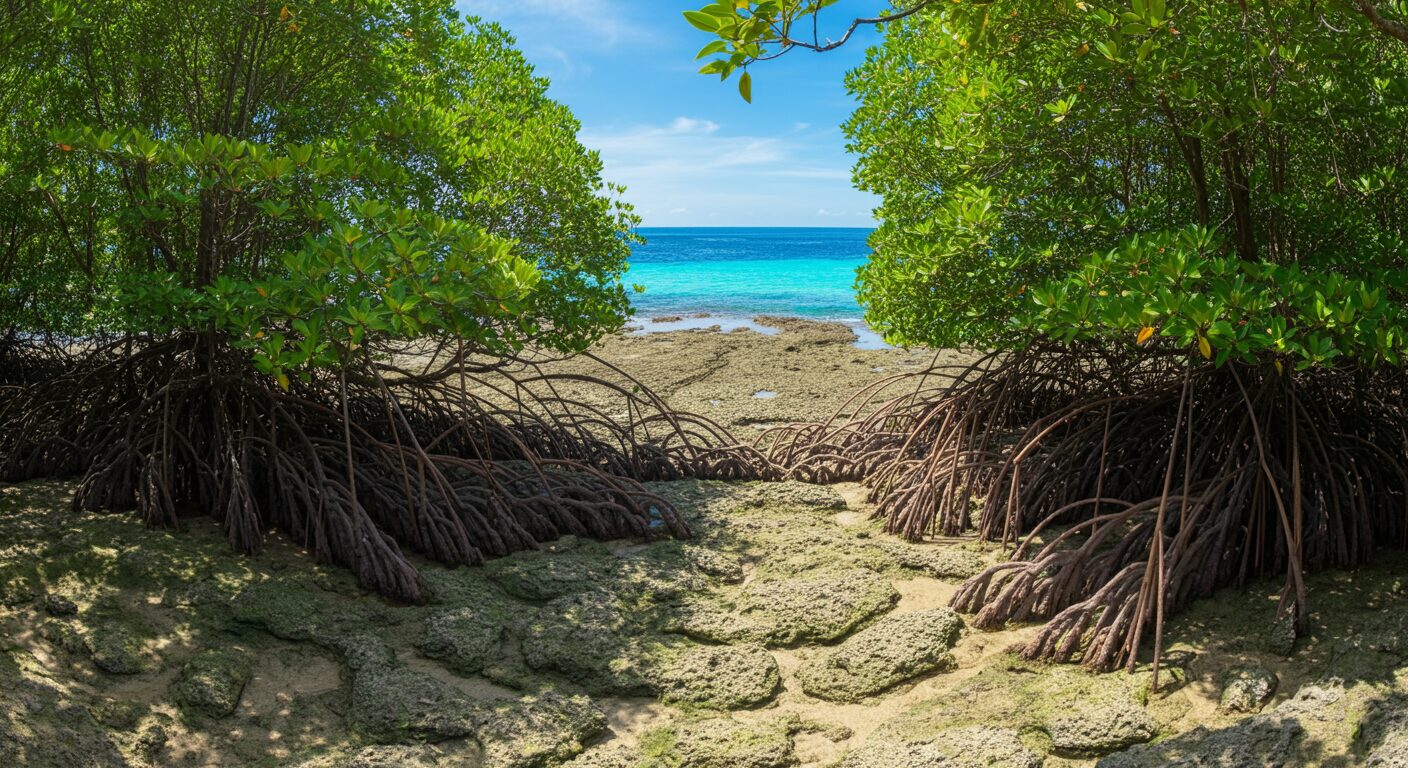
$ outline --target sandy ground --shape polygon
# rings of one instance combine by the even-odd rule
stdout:
[[[720,318],[693,318],[689,325],[704,326],[693,330],[666,330],[682,324],[674,321],[637,320],[635,329],[603,340],[592,352],[629,372],[675,408],[703,415],[736,430],[740,438],[774,425],[825,420],[844,409],[849,411],[864,403],[849,403],[852,396],[866,387],[938,365],[960,364],[974,359],[972,354],[950,351],[860,348],[857,334],[846,325],[789,318],[759,317],[743,329],[719,330]],[[877,391],[872,400],[882,400],[902,394],[905,385],[898,383]],[[549,368],[559,370],[586,366],[580,362],[568,362]]]

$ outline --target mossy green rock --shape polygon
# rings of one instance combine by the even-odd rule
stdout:
[[[956,664],[950,651],[962,632],[964,624],[957,614],[946,608],[885,617],[847,639],[835,648],[815,656],[799,669],[798,678],[805,692],[822,699],[841,702],[852,702],[874,695],[920,675],[951,668]]]
[[[719,643],[754,642],[770,647],[789,646],[805,642],[828,642],[844,637],[872,618],[891,609],[900,596],[886,577],[866,570],[847,570],[792,579],[761,580],[750,583],[735,595],[690,601],[667,626],[671,629],[696,638]]]
[[[476,719],[477,739],[484,748],[484,768],[547,768],[558,765],[583,751],[584,743],[605,730],[607,723],[604,715],[586,696],[568,696],[553,692],[545,692],[539,695],[525,697],[517,701],[492,705],[483,705]]]
[[[688,721],[647,734],[642,740],[640,768],[786,768],[797,764],[793,735],[801,729],[800,721],[793,716],[758,722],[741,722],[732,718],[716,718]]]
[[[170,689],[172,699],[183,708],[213,718],[220,718],[232,714],[236,709],[245,686],[250,678],[250,669],[247,661],[242,655],[218,649],[208,649],[199,653],[185,664]]]
[[[528,624],[522,642],[523,658],[531,669],[560,673],[593,693],[640,694],[649,692],[648,674],[663,648],[663,642],[651,635],[635,621],[626,605],[614,595],[599,590],[555,599],[541,608]]]
[[[107,622],[99,625],[88,633],[86,642],[90,657],[97,668],[113,674],[128,675],[141,673],[153,665],[146,651],[146,640],[133,629],[116,622]]]
[[[1247,713],[1257,713],[1274,694],[1278,685],[1278,679],[1276,675],[1259,664],[1250,664],[1235,668],[1226,675],[1219,705],[1224,712]]]
[[[654,676],[654,683],[664,701],[695,704],[718,709],[739,709],[759,705],[772,699],[780,683],[780,674],[776,661],[770,652],[758,645],[745,644],[732,646],[694,646],[680,653],[677,657],[663,665],[659,673]]]
[[[846,755],[837,768],[1040,768],[1044,762],[1041,756],[1028,749],[1014,730],[980,725],[963,727],[940,732],[927,739],[915,741],[872,738]]]
[[[425,657],[442,660],[448,667],[461,674],[473,674],[482,670],[498,653],[505,634],[505,617],[495,612],[472,607],[461,607],[438,612],[427,618],[423,636],[417,640],[416,647]]]
[[[34,768],[124,768],[128,765],[111,735],[86,709],[74,702],[71,693],[52,685],[43,667],[33,656],[22,650],[0,651],[0,766]]]
[[[581,592],[611,579],[616,573],[619,566],[618,557],[599,542],[579,540],[571,536],[563,539],[544,546],[541,550],[517,553],[490,561],[484,565],[484,574],[511,596],[534,601],[545,601]]]
[[[477,709],[475,702],[459,691],[427,675],[390,663],[367,663],[353,675],[350,721],[372,740],[385,743],[430,742],[471,735],[474,731]]]
[[[267,579],[250,585],[237,594],[229,605],[235,620],[259,626],[279,638],[296,641],[314,640],[324,628],[325,620],[321,603],[305,588],[296,582],[277,579]]]

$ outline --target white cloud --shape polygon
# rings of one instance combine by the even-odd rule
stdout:
[[[811,127],[811,124],[807,122],[797,122],[793,124],[793,132],[801,132],[806,130]]]
[[[602,153],[605,178],[627,186],[626,199],[639,208],[669,213],[670,221],[723,219],[734,225],[798,224],[824,216],[838,224],[867,225],[873,221],[868,211],[876,204],[873,197],[852,188],[847,168],[832,166],[834,154],[814,141],[789,135],[763,136],[734,132],[729,126],[696,117],[680,116],[663,123],[608,130],[596,127],[582,131],[581,143]],[[819,203],[825,211],[817,213]]]
[[[676,118],[670,126],[667,132],[674,133],[695,133],[712,134],[718,131],[720,126],[712,121],[685,117],[681,116]]]

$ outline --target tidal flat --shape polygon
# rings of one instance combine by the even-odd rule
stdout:
[[[201,766],[591,768],[881,768],[1408,765],[1408,561],[1388,552],[1369,568],[1310,577],[1311,632],[1289,640],[1268,631],[1280,584],[1264,581],[1222,592],[1170,620],[1157,690],[1148,664],[1110,675],[1024,661],[1019,652],[1034,626],[980,632],[946,606],[961,581],[1005,556],[1001,547],[962,538],[909,542],[885,534],[862,486],[684,480],[649,484],[680,510],[692,532],[690,539],[598,542],[568,538],[476,568],[450,569],[417,560],[434,594],[428,605],[398,606],[360,589],[348,571],[308,558],[298,543],[275,533],[257,556],[232,555],[214,522],[194,517],[179,531],[150,529],[128,516],[73,511],[71,483],[49,481],[0,486],[0,766]],[[845,326],[763,318],[777,333],[696,330],[622,335],[599,344],[596,355],[629,371],[674,406],[708,416],[743,438],[774,425],[827,418],[862,386],[930,366],[935,352],[856,348]],[[941,353],[939,361],[972,359],[961,353]]]

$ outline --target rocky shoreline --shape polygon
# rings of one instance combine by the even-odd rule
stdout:
[[[1161,689],[1151,690],[1151,669],[1096,675],[1074,666],[1034,665],[1015,653],[1034,628],[979,632],[946,606],[958,584],[1003,554],[971,540],[905,542],[882,533],[859,486],[679,481],[651,485],[681,509],[694,534],[689,540],[595,542],[570,539],[471,569],[421,564],[435,596],[427,606],[395,606],[362,591],[343,569],[316,564],[280,536],[259,556],[233,557],[213,524],[193,520],[182,533],[146,529],[132,518],[72,511],[70,483],[0,485],[0,636],[0,766],[191,766],[585,768],[892,768],[1408,765],[1408,588],[1401,577],[1408,559],[1387,553],[1372,568],[1311,576],[1312,632],[1288,642],[1269,632],[1278,584],[1256,583],[1198,603],[1170,622]],[[678,407],[701,412],[740,432],[763,424],[824,418],[862,385],[931,363],[934,352],[853,349],[843,327],[781,320],[778,333],[693,331],[623,336],[604,341],[597,354],[630,370]]]

